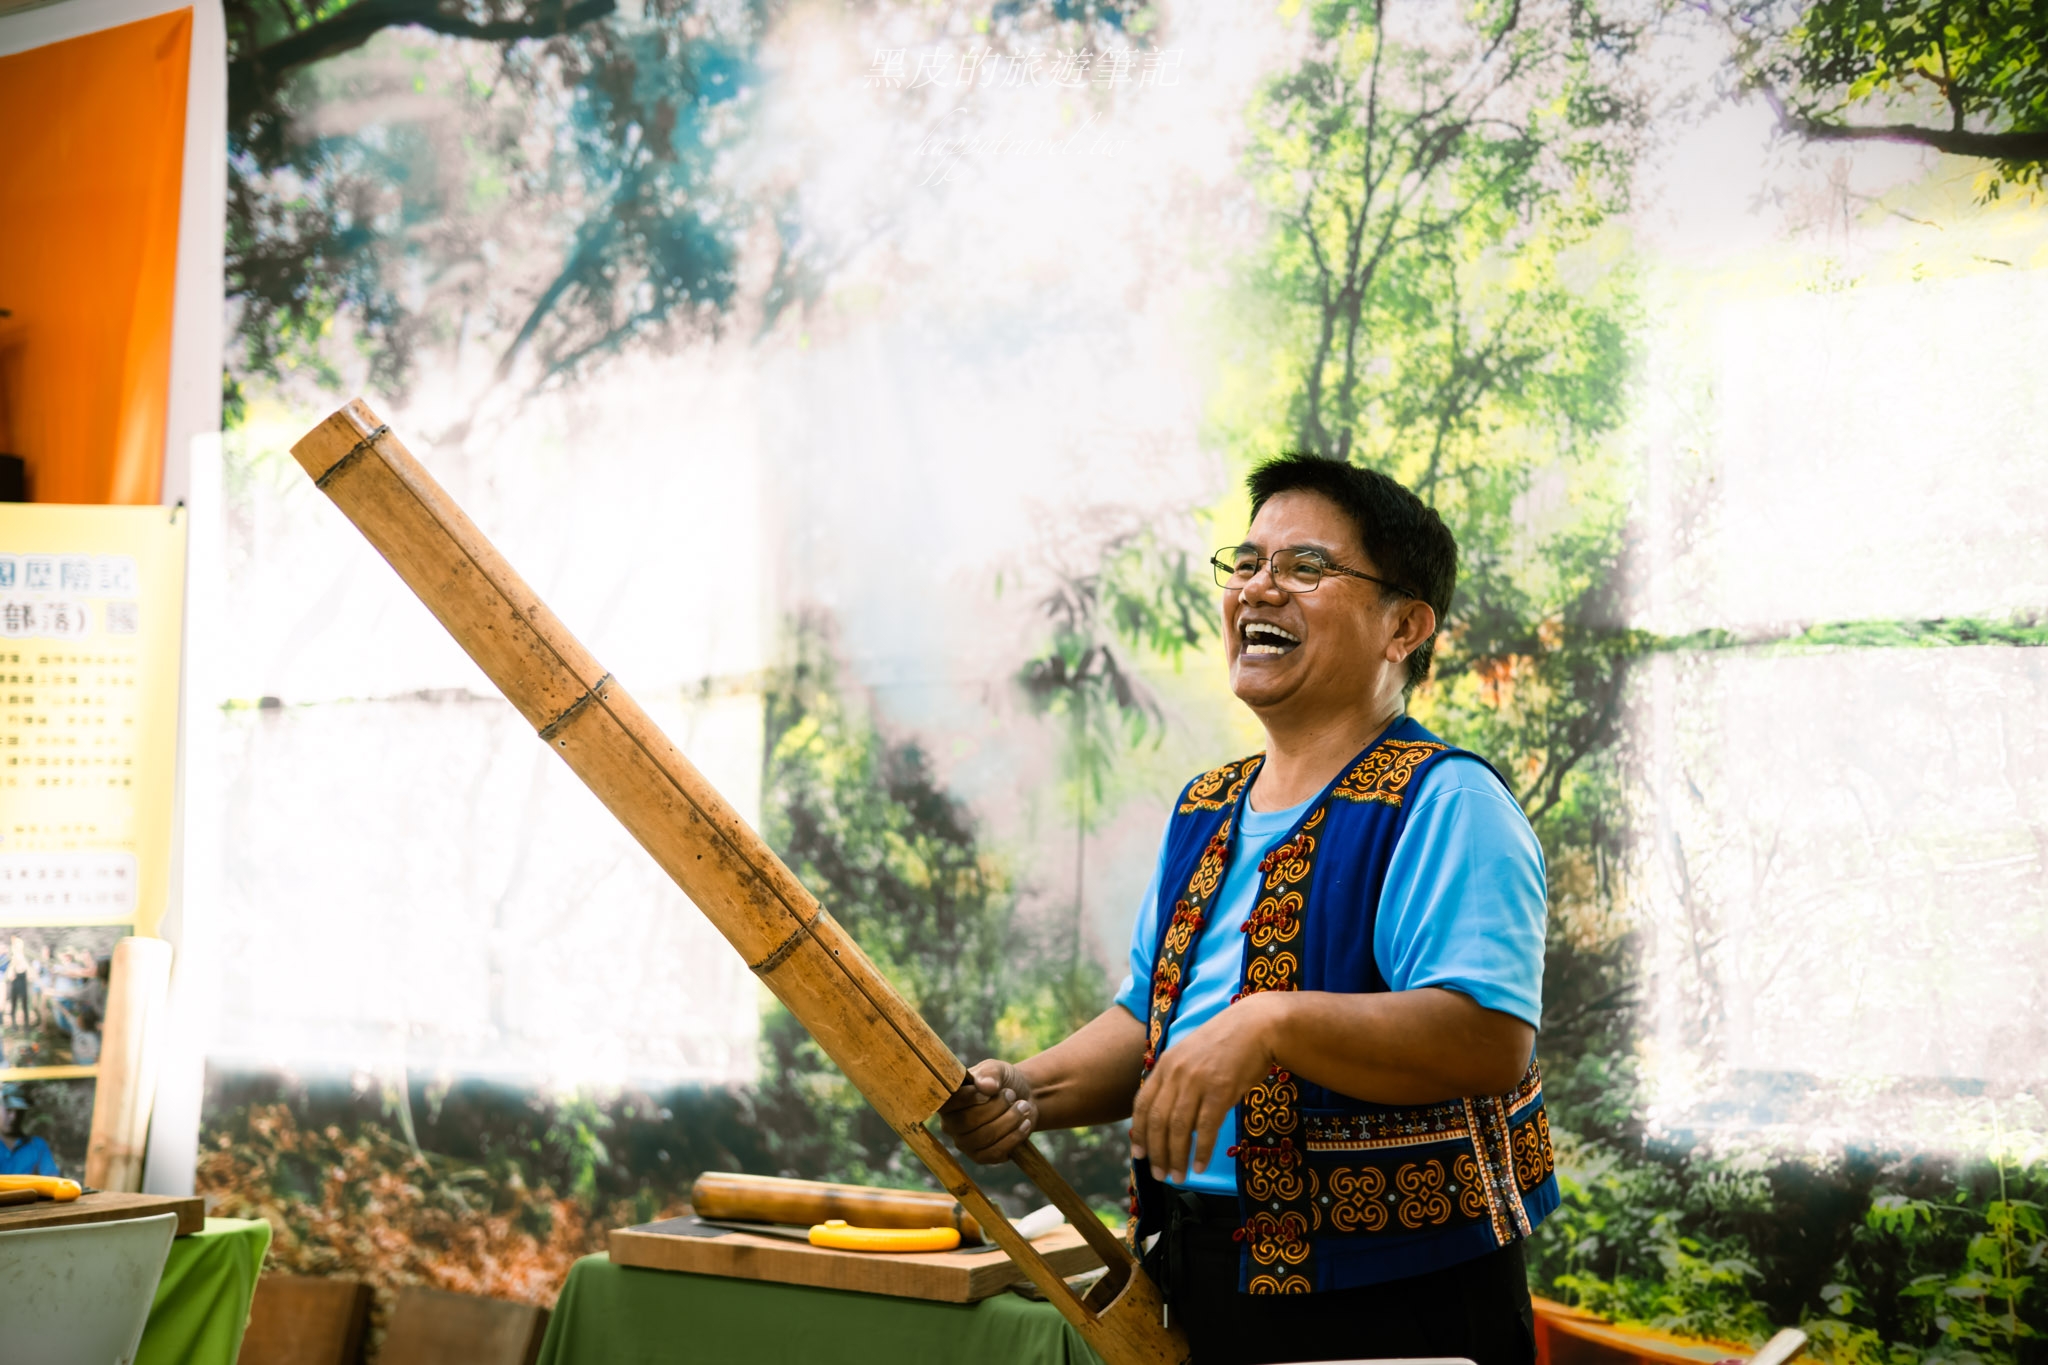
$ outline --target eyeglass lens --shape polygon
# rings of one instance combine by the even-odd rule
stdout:
[[[1325,567],[1318,556],[1282,549],[1270,557],[1273,580],[1281,587],[1293,591],[1312,591],[1324,575]],[[1219,552],[1213,559],[1216,581],[1220,587],[1240,587],[1256,575],[1265,558],[1249,547],[1236,547]]]

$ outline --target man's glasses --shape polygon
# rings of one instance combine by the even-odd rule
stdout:
[[[1326,576],[1335,575],[1371,581],[1390,591],[1409,597],[1418,595],[1391,581],[1335,564],[1313,549],[1282,549],[1269,556],[1261,556],[1253,546],[1242,545],[1220,549],[1210,560],[1218,586],[1225,589],[1243,589],[1263,566],[1270,564],[1273,582],[1287,592],[1303,594],[1315,591]]]

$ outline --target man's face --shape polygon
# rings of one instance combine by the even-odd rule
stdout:
[[[1336,574],[1327,575],[1312,593],[1285,592],[1264,569],[1243,589],[1224,592],[1224,633],[1233,691],[1256,712],[1350,710],[1380,694],[1390,663],[1386,656],[1396,628],[1399,598],[1387,596],[1377,584]],[[1332,502],[1312,492],[1293,491],[1276,495],[1262,507],[1243,540],[1264,557],[1284,549],[1314,549],[1332,564],[1366,573],[1381,572],[1365,552],[1349,519]]]
[[[22,1119],[22,1111],[10,1106],[0,1106],[0,1137],[12,1139],[18,1135]]]

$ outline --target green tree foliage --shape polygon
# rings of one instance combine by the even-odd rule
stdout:
[[[1214,600],[1186,551],[1169,550],[1147,531],[1115,538],[1103,548],[1094,572],[1062,575],[1038,603],[1051,629],[1043,650],[1022,665],[1016,680],[1034,713],[1051,719],[1061,728],[1062,800],[1072,817],[1074,832],[1073,894],[1075,930],[1070,940],[1071,956],[1079,962],[1087,836],[1116,803],[1112,780],[1120,758],[1130,747],[1161,736],[1166,719],[1154,696],[1132,670],[1135,656],[1161,657],[1175,663],[1218,629]],[[1075,1024],[1096,1012],[1090,1008]]]
[[[1270,81],[1252,109],[1250,172],[1273,228],[1249,275],[1254,333],[1243,343],[1221,426],[1242,464],[1293,444],[1377,468],[1407,483],[1444,515],[1461,545],[1460,579],[1430,681],[1411,702],[1420,719],[1497,764],[1544,840],[1554,901],[1545,1047],[1559,1117],[1607,1133],[1633,1124],[1624,1034],[1635,985],[1618,922],[1621,777],[1613,763],[1627,663],[1651,642],[1620,627],[1626,482],[1610,440],[1626,409],[1634,301],[1615,216],[1626,206],[1640,96],[1628,75],[1634,32],[1587,4],[1477,4],[1460,27],[1388,0],[1323,1],[1304,13],[1310,41],[1299,62]]]
[[[1275,222],[1275,239],[1262,265],[1267,291],[1293,340],[1273,366],[1302,446],[1398,469],[1426,498],[1453,484],[1499,495],[1479,439],[1510,427],[1555,424],[1569,437],[1606,430],[1619,418],[1620,325],[1561,278],[1561,255],[1625,202],[1630,107],[1617,73],[1629,36],[1580,5],[1549,12],[1513,2],[1477,5],[1470,28],[1443,42],[1404,37],[1399,3],[1323,0],[1308,12],[1314,42],[1302,62],[1269,84],[1252,116],[1251,175]]]
[[[1777,1325],[1799,1324],[1813,1339],[1815,1356],[1842,1365],[1931,1365],[1936,1362],[2033,1365],[2048,1357],[2042,1330],[2048,1326],[2048,1236],[2042,1215],[2048,1168],[1993,1156],[1959,1165],[1928,1155],[1905,1157],[1852,1152],[1832,1162],[1758,1160],[1689,1154],[1623,1156],[1610,1149],[1567,1147],[1563,1169],[1564,1203],[1533,1245],[1534,1276],[1553,1293],[1617,1320],[1754,1346]]]
[[[612,0],[497,0],[460,8],[425,0],[361,0],[304,7],[293,0],[232,0],[227,11],[230,67],[228,292],[239,342],[236,372],[275,380],[298,368],[334,383],[324,341],[339,323],[368,359],[377,383],[402,385],[416,346],[451,319],[501,341],[500,374],[532,349],[545,379],[660,329],[704,325],[732,300],[737,236],[751,216],[747,202],[718,175],[719,156],[745,133],[761,17],[743,7],[651,0],[633,22],[614,14]],[[480,40],[474,49],[412,51],[403,58],[336,69],[324,64],[388,30],[409,28]],[[526,247],[558,262],[514,314],[490,288],[492,255]],[[539,228],[542,241],[519,241],[520,224]]]
[[[961,1055],[988,1055],[1002,1008],[1002,967],[1009,956],[1011,893],[1004,871],[981,850],[969,813],[937,783],[923,750],[915,742],[886,740],[835,696],[829,668],[802,661],[768,697],[764,833],[798,877],[845,927],[946,1043]]]
[[[1005,1002],[1013,901],[1003,872],[982,852],[966,811],[934,781],[927,758],[915,743],[891,742],[839,698],[825,650],[813,633],[797,633],[797,663],[770,688],[767,699],[763,836],[957,1054],[975,1059],[990,1054]],[[764,1019],[763,1079],[753,1103],[776,1168],[797,1176],[917,1184],[923,1176],[894,1133],[786,1010],[775,1005]]]
[[[919,745],[887,737],[838,694],[828,653],[815,629],[798,630],[794,664],[768,688],[763,833],[769,842],[955,1052],[967,1061],[993,1055],[1020,1058],[1042,1049],[1100,1010],[1109,991],[1093,961],[1073,961],[1064,943],[1035,938],[1018,928],[1010,878],[985,849],[967,810],[941,787]],[[776,1005],[763,1020],[762,1082],[751,1098],[752,1120],[771,1169],[792,1175],[891,1184],[929,1184],[929,1176],[788,1011]],[[1079,1190],[1104,1203],[1113,1203],[1123,1184],[1123,1144],[1114,1129],[1040,1137],[1039,1141]]]
[[[492,347],[500,381],[527,360],[543,386],[633,344],[702,333],[721,324],[739,303],[740,251],[753,228],[766,224],[774,255],[755,298],[764,330],[786,308],[815,296],[843,249],[801,218],[798,195],[753,140],[762,93],[761,47],[787,7],[778,0],[645,0],[628,13],[602,0],[226,0],[229,71],[227,290],[237,345],[226,383],[230,419],[243,407],[242,382],[305,375],[330,389],[339,383],[337,346],[352,347],[379,387],[402,390],[422,345]],[[995,47],[1059,41],[1108,43],[1143,11],[1142,1],[1006,0],[963,15]],[[928,9],[900,0],[865,5],[876,25],[932,23]],[[406,34],[469,40],[461,43],[406,43]]]
[[[1569,465],[1590,466],[1623,414],[1628,361],[1629,280],[1597,233],[1626,202],[1635,97],[1623,76],[1632,35],[1585,6],[1479,5],[1466,31],[1424,42],[1394,2],[1312,6],[1313,45],[1300,64],[1271,82],[1253,113],[1252,173],[1275,228],[1255,275],[1275,333],[1264,354],[1265,411],[1286,413],[1284,427],[1254,419],[1231,434],[1249,457],[1286,442],[1383,469],[1444,512],[1463,548],[1460,591],[1447,622],[1433,715],[1504,766],[1536,820],[1566,800],[1570,774],[1611,739],[1626,639],[1614,639],[1616,566],[1621,552],[1619,500],[1595,479],[1572,485]],[[1543,500],[1566,507],[1544,527],[1534,509]]]
[[[1069,804],[1077,811],[1077,824],[1085,829],[1089,810],[1102,808],[1105,784],[1125,744],[1140,741],[1164,721],[1158,706],[1142,682],[1133,675],[1104,619],[1102,574],[1063,578],[1039,603],[1052,630],[1045,650],[1024,664],[1017,680],[1034,711],[1057,718],[1067,729]]]
[[[2048,16],[2036,0],[1817,0],[1788,17],[1781,6],[1759,6],[1733,14],[1746,80],[1769,99],[1786,129],[1813,141],[1886,141],[1912,143],[1996,163],[1987,191],[1994,197],[2002,185],[2039,188],[2048,165]]]

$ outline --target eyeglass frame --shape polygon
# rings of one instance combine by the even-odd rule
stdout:
[[[1247,543],[1218,548],[1209,560],[1221,590],[1229,591],[1234,588],[1241,592],[1264,568],[1276,587],[1285,592],[1304,595],[1316,591],[1322,581],[1320,576],[1314,585],[1305,589],[1287,587],[1280,584],[1270,568],[1274,555],[1257,555],[1254,570],[1239,583],[1223,581],[1223,574],[1236,580],[1238,571],[1235,566],[1224,563],[1223,556],[1242,550],[1257,550]],[[1315,556],[1324,575],[1331,574],[1368,581],[1408,598],[1421,600],[1421,595],[1398,583],[1328,561],[1321,550],[1312,546],[1282,547],[1275,555],[1288,554],[1298,558],[1303,550]]]

